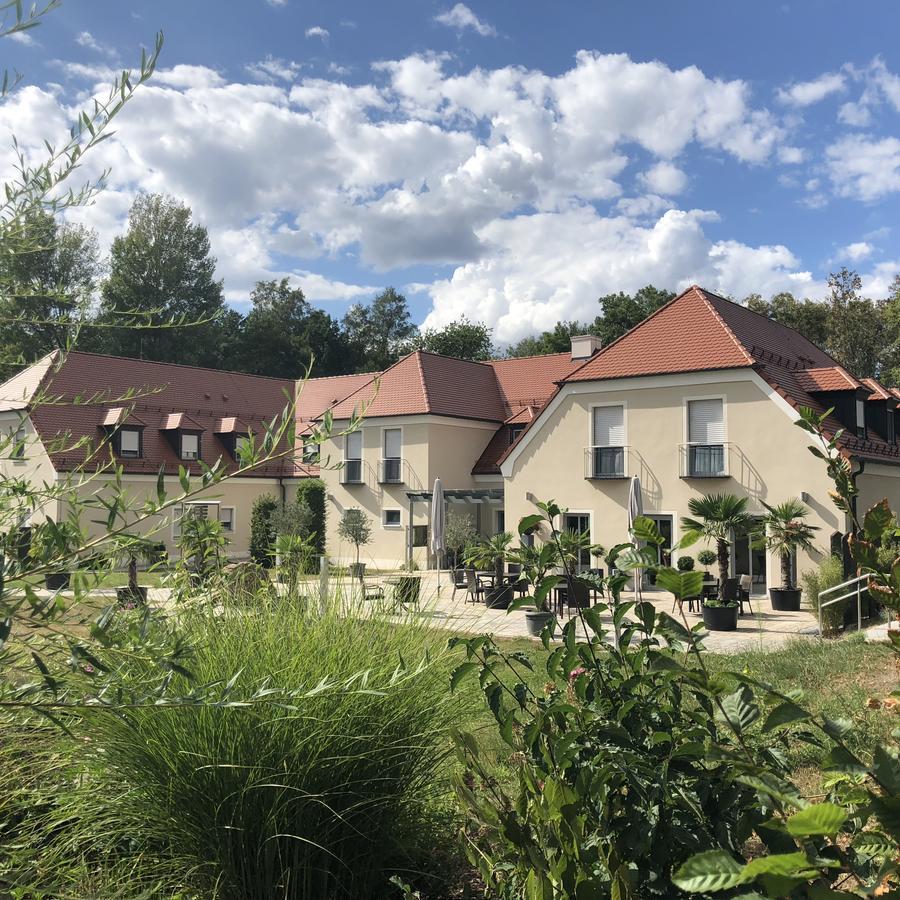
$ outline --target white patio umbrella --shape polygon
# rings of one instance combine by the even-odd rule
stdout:
[[[431,525],[430,546],[436,560],[438,572],[438,593],[440,590],[440,575],[442,556],[444,549],[445,513],[444,494],[441,479],[437,477],[434,483],[431,501]]]
[[[629,489],[627,515],[629,533],[636,519],[643,515],[642,493],[640,481],[637,476],[633,476],[630,482]],[[642,572],[636,572],[634,576],[634,584],[636,599],[642,599],[641,590]]]

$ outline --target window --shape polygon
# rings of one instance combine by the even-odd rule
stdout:
[[[26,450],[27,430],[23,425],[17,428],[11,436],[13,443],[10,454],[11,459],[20,461],[25,459]]]
[[[119,451],[120,456],[126,458],[139,458],[141,455],[141,433],[139,429],[125,428],[121,428],[118,433]]]
[[[385,527],[401,527],[401,509],[383,509],[383,523]]]
[[[345,436],[344,483],[362,483],[362,431],[355,431]]]
[[[383,432],[383,468],[381,480],[384,483],[401,483],[402,479],[402,430],[398,428],[385,428]]]
[[[688,400],[688,431],[687,468],[684,474],[689,477],[711,477],[726,475],[725,460],[725,439],[724,402],[722,398]]]
[[[200,442],[200,435],[192,433],[181,433],[181,451],[180,455],[182,460],[191,460],[199,458]]]
[[[861,438],[866,438],[865,410],[865,402],[860,399],[856,399],[856,426],[857,436]]]
[[[625,418],[623,405],[593,407],[592,412],[592,446],[590,452],[588,477],[597,478],[617,478],[625,476]]]
[[[303,453],[302,458],[304,463],[309,464],[315,464],[319,462],[319,445],[310,437],[308,436],[303,438]]]
[[[885,435],[887,442],[892,444],[896,442],[895,423],[895,415],[897,414],[893,411],[888,409],[885,414],[886,418],[886,435]]]
[[[181,523],[182,519],[189,517],[206,519],[210,517],[211,511],[214,511],[213,507],[217,505],[204,503],[192,502],[173,507],[172,533],[175,538],[179,537],[181,533]]]
[[[222,531],[230,534],[234,532],[235,518],[235,507],[221,507],[220,510],[219,520],[222,528]]]
[[[428,525],[414,525],[412,528],[412,546],[415,548],[424,547],[428,546]]]
[[[523,424],[514,424],[509,427],[509,442],[511,446],[524,431],[525,425]]]
[[[500,534],[505,531],[505,510],[497,510],[495,513],[495,533]]]
[[[240,460],[242,456],[250,452],[253,447],[253,442],[249,435],[239,434],[235,436],[234,445],[234,455],[236,459]]]

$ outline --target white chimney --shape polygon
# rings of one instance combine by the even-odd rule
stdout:
[[[602,344],[601,340],[598,336],[590,334],[571,336],[571,356],[573,360],[585,360],[590,358],[600,349]]]

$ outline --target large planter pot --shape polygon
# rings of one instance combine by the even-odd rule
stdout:
[[[484,603],[490,609],[506,609],[510,605],[513,595],[513,590],[512,585],[507,584],[496,587],[488,591],[484,596]]]
[[[122,606],[135,605],[146,605],[148,588],[139,586],[136,590],[127,586],[116,589],[117,602]]]
[[[703,622],[710,631],[733,631],[737,629],[739,606],[721,607],[712,607],[705,605],[703,607]]]
[[[366,563],[353,563],[349,565],[349,573],[352,578],[360,579],[365,575]]]
[[[776,611],[799,611],[801,600],[801,589],[770,588],[770,594],[772,609]]]
[[[71,573],[67,572],[62,572],[58,573],[50,573],[45,575],[45,585],[46,589],[55,591],[60,590],[65,590],[69,588],[70,584]]]
[[[536,610],[527,610],[525,614],[526,628],[529,635],[537,637],[542,633],[544,629],[554,618],[553,613]]]

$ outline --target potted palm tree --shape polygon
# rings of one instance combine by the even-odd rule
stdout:
[[[679,546],[684,547],[704,539],[715,544],[715,558],[718,564],[719,578],[718,597],[703,599],[703,619],[709,630],[736,630],[739,604],[735,598],[725,598],[725,586],[729,575],[730,545],[734,535],[746,532],[754,521],[746,509],[747,499],[728,494],[716,494],[692,498],[688,504],[691,516],[682,518],[681,523],[684,534]]]
[[[528,596],[515,603],[522,604],[527,603],[535,608],[528,608],[525,612],[526,628],[530,636],[539,636],[554,617],[549,604],[550,593],[559,576],[550,576],[551,571],[560,566],[560,554],[555,542],[543,542],[539,544],[523,545],[510,551],[508,557],[510,561],[521,566],[522,575],[531,587]],[[541,584],[550,586],[545,589],[541,588]],[[552,581],[544,581],[550,577]]]
[[[813,537],[818,528],[804,521],[809,510],[799,499],[793,498],[775,506],[763,504],[768,512],[764,518],[765,533],[760,540],[766,548],[780,557],[781,587],[769,589],[773,611],[796,611],[800,609],[801,591],[796,585],[792,563],[798,550],[809,550],[813,548]]]
[[[467,551],[465,561],[467,565],[482,569],[494,569],[494,587],[485,593],[484,602],[489,608],[504,609],[509,606],[512,596],[513,586],[504,582],[504,567],[512,537],[509,532],[501,532],[488,539],[474,544]]]
[[[76,555],[77,549],[82,543],[80,531],[77,525],[67,520],[57,522],[49,518],[34,528],[29,549],[30,554],[46,567],[45,586],[48,590],[65,590],[69,588],[72,573],[77,564]]]
[[[362,578],[365,572],[365,563],[360,563],[360,548],[371,541],[371,527],[370,520],[362,510],[357,508],[348,508],[344,512],[338,526],[338,533],[340,537],[352,543],[355,548],[355,562],[350,567],[350,573],[352,578]]]
[[[161,554],[159,542],[149,540],[138,536],[124,535],[121,544],[120,556],[127,562],[128,581],[127,586],[115,589],[118,603],[123,606],[144,605],[147,599],[148,588],[139,585],[138,574],[139,561],[148,564],[159,563],[165,552],[164,546]]]

